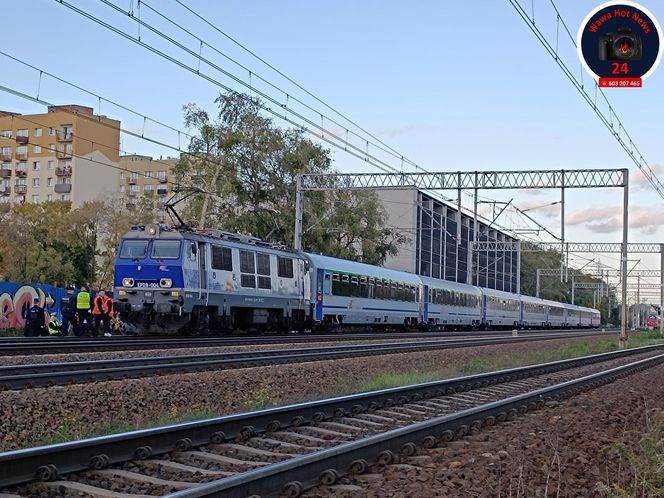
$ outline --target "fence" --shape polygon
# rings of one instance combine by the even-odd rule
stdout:
[[[15,328],[22,328],[25,322],[23,316],[25,310],[31,307],[34,299],[37,298],[40,306],[44,307],[48,313],[55,312],[61,321],[62,317],[60,310],[60,299],[66,292],[65,288],[56,287],[46,284],[28,284],[13,282],[0,282],[0,329]]]

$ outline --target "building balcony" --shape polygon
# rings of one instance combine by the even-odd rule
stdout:
[[[11,186],[0,186],[0,195],[10,195],[11,193]]]
[[[15,173],[18,178],[25,178],[27,175],[27,170],[21,169],[16,169]]]
[[[67,177],[72,175],[72,168],[69,166],[65,167],[57,167],[55,171],[56,176],[63,177]]]
[[[57,158],[60,159],[71,159],[72,157],[72,151],[64,150],[58,150],[57,153]]]
[[[26,194],[27,192],[27,185],[15,185],[14,190],[16,194]]]
[[[3,161],[11,161],[12,159],[12,154],[11,152],[5,153],[7,152],[1,152],[0,155],[0,160]]]
[[[16,159],[20,161],[24,161],[27,160],[28,156],[28,153],[26,152],[19,152],[17,151],[15,155],[16,155]]]
[[[167,195],[168,191],[168,189],[164,188],[159,188],[158,190],[157,188],[157,193],[159,196],[163,196]]]
[[[1,170],[0,171],[0,178],[6,178],[11,177],[12,171],[9,169],[3,169]]]
[[[27,136],[21,135],[17,135],[15,138],[16,142],[19,144],[27,144],[29,141],[29,137]]]
[[[56,184],[54,187],[54,191],[57,193],[70,193],[72,189],[72,185],[70,184]]]
[[[71,131],[57,131],[57,140],[60,142],[71,142],[73,139],[73,132]]]

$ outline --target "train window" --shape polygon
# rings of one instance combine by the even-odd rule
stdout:
[[[181,242],[178,240],[156,240],[153,242],[151,256],[154,259],[178,259],[180,255],[180,250]]]
[[[325,274],[324,279],[323,287],[323,291],[325,295],[330,295],[331,291],[331,287],[332,283],[330,274]]]
[[[368,283],[368,292],[367,297],[372,298],[376,297],[375,296],[375,281],[373,278],[369,278]]]
[[[398,298],[397,295],[397,287],[396,283],[392,282],[390,286],[390,299],[395,300]]]
[[[293,259],[291,258],[282,257],[278,256],[277,258],[278,268],[278,276],[285,278],[293,278],[294,273],[293,270]]]
[[[212,269],[219,270],[232,271],[232,256],[231,249],[227,247],[212,246]]]
[[[342,275],[341,278],[341,291],[340,295],[343,296],[350,296],[350,287],[349,276],[347,275]]]
[[[145,257],[147,252],[148,240],[137,240],[127,239],[123,241],[119,256],[122,259],[141,259]]]
[[[240,271],[244,273],[255,273],[255,267],[254,252],[250,251],[240,251]]]
[[[367,277],[360,277],[360,291],[359,295],[362,297],[369,297],[369,291],[368,286]]]
[[[341,285],[340,278],[339,274],[333,274],[332,277],[332,294],[335,295],[341,295]]]
[[[269,277],[262,276],[258,276],[258,288],[263,289],[271,289],[271,278]]]
[[[244,287],[255,288],[256,286],[256,280],[255,275],[241,274],[241,286]]]
[[[260,275],[270,275],[270,258],[269,254],[256,253],[257,273]]]

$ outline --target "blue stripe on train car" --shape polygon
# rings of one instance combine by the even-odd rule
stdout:
[[[323,321],[323,293],[324,273],[324,269],[317,269],[316,299],[315,310],[315,320],[319,321]]]

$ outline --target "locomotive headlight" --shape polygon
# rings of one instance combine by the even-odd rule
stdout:
[[[174,297],[179,297],[180,294],[179,291],[171,291],[171,296]]]
[[[124,290],[118,290],[118,295],[120,296],[124,296],[126,295],[126,291]]]
[[[169,278],[162,278],[159,283],[160,285],[160,287],[166,288],[170,288],[172,285],[172,280]]]
[[[159,231],[158,225],[154,224],[150,224],[146,226],[146,231],[149,236],[154,236],[158,235]]]
[[[124,288],[125,287],[133,287],[134,285],[134,279],[132,278],[123,278],[122,283]]]

